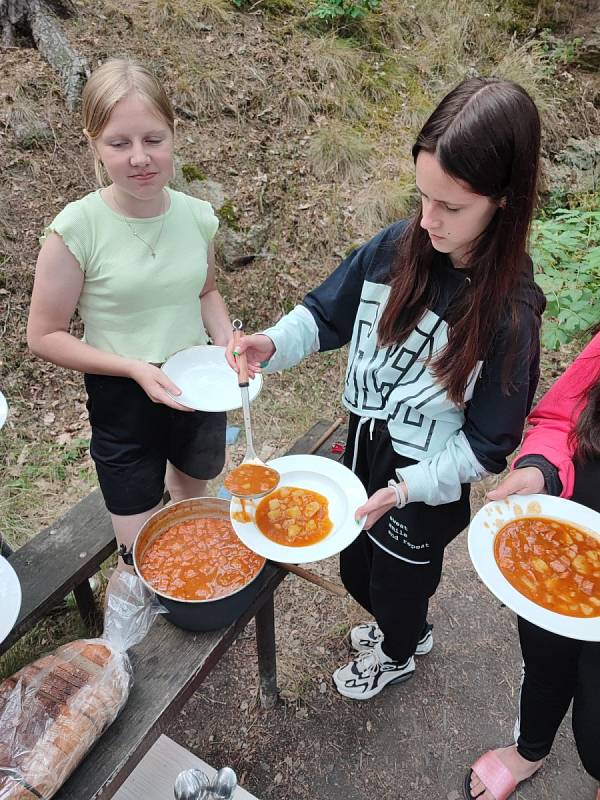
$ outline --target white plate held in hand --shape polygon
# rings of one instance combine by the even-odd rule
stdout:
[[[8,414],[8,406],[4,395],[0,391],[0,429],[2,428],[7,418]]]
[[[182,394],[172,398],[183,405],[196,410],[211,412],[229,411],[241,407],[241,397],[237,375],[226,362],[224,347],[209,345],[189,348],[176,353],[163,364],[162,369],[181,390]],[[251,402],[258,394],[262,386],[262,377],[259,373],[249,384],[249,397]]]
[[[22,597],[20,583],[18,578],[13,568],[10,564],[4,557],[0,556],[0,643],[4,640],[13,627],[16,621],[20,610]]]
[[[251,518],[250,522],[238,522],[233,515],[243,510],[239,498],[232,498],[230,509],[233,528],[243,543],[257,554],[275,561],[294,564],[315,562],[336,554],[353,542],[363,528],[365,519],[355,522],[355,510],[367,501],[367,494],[361,482],[353,472],[338,462],[324,457],[311,455],[291,455],[269,461],[268,465],[279,472],[281,477],[277,489],[288,486],[312,490],[326,497],[329,502],[329,517],[333,524],[333,529],[325,538],[314,544],[294,547],[277,543],[266,537],[256,526],[254,520],[254,509],[260,500],[255,503],[245,502],[245,506]]]
[[[494,541],[497,533],[506,524],[518,517],[540,517],[549,518],[579,527],[600,540],[600,514],[582,505],[562,498],[540,494],[523,496],[511,495],[506,500],[489,502],[476,514],[470,525],[468,535],[468,549],[473,564],[482,581],[499,600],[520,616],[539,627],[566,637],[587,641],[600,641],[600,617],[586,618],[567,616],[542,607],[520,593],[503,575],[494,557]]]

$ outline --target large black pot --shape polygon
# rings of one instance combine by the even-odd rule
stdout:
[[[134,542],[131,553],[122,553],[125,561],[133,565],[138,575],[145,585],[155,593],[161,603],[167,610],[166,618],[179,627],[193,631],[207,631],[219,629],[232,623],[247,609],[260,590],[264,579],[264,564],[254,578],[248,583],[230,594],[211,600],[187,600],[174,598],[155,589],[141,574],[140,567],[145,551],[158,536],[174,525],[198,518],[215,518],[229,521],[229,502],[220,498],[208,497],[185,500],[166,506],[149,518],[140,530]]]

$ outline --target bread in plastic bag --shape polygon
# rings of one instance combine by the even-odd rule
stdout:
[[[152,594],[136,576],[125,572],[116,572],[113,576],[106,606],[104,631],[101,638],[76,640],[60,647],[51,653],[26,666],[0,684],[0,800],[48,800],[58,790],[96,741],[114,720],[126,702],[132,683],[132,671],[127,649],[141,641],[147,633],[159,609]]]

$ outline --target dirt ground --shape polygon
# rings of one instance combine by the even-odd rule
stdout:
[[[257,677],[255,644],[251,625],[166,733],[216,767],[232,765],[244,786],[260,799],[295,800],[367,800],[458,800],[466,768],[481,752],[512,742],[520,681],[520,655],[514,615],[490,594],[472,570],[464,532],[448,549],[442,583],[431,603],[430,620],[434,625],[434,650],[417,661],[416,675],[406,684],[388,688],[370,701],[358,702],[340,697],[331,681],[331,672],[348,660],[347,631],[364,617],[355,601],[338,599],[294,576],[288,577],[277,592],[275,606],[281,700],[273,711],[261,711],[256,705]],[[595,783],[581,768],[568,718],[562,725],[544,770],[516,792],[515,800],[567,800],[572,797],[595,799]],[[336,558],[310,567],[336,580]],[[478,506],[482,492],[477,492],[473,504]]]

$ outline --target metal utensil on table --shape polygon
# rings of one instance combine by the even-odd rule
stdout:
[[[174,792],[175,800],[209,800],[211,788],[210,782],[206,774],[202,771],[198,769],[186,769],[178,774],[175,781]]]
[[[249,379],[246,352],[236,355],[239,368],[238,383],[240,389],[246,437],[246,452],[242,464],[253,464],[270,469],[256,454],[253,444],[249,394]],[[243,494],[238,491],[232,493],[237,497],[244,499],[260,498],[274,490],[277,484],[267,490],[258,493],[254,492]],[[237,319],[232,322],[234,333],[234,352],[240,340],[243,328],[242,320]]]
[[[237,784],[237,777],[235,771],[229,767],[224,767],[219,769],[210,787],[214,800],[232,800]]]

